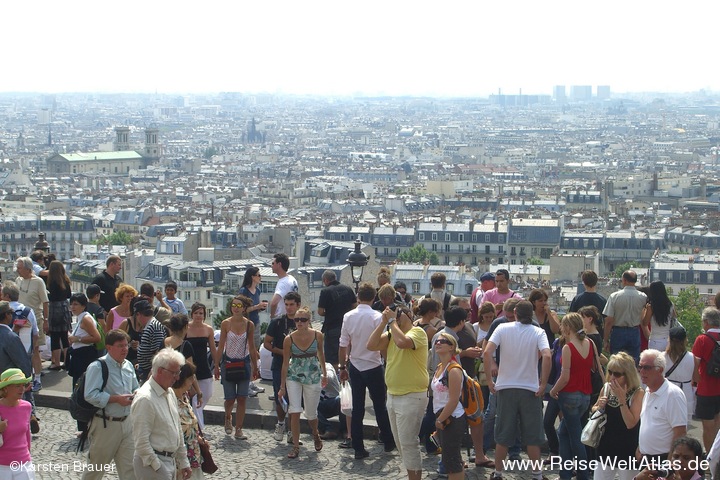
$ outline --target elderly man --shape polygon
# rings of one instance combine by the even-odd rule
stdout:
[[[48,319],[49,301],[45,283],[42,279],[33,273],[32,260],[28,257],[18,257],[16,268],[18,275],[15,281],[19,290],[19,296],[18,301],[32,309],[38,325],[38,335],[37,342],[33,345],[32,362],[33,368],[36,378],[33,384],[33,390],[37,391],[41,388],[40,381],[42,369],[42,362],[39,349],[40,345],[45,345],[46,339],[45,333],[48,329]]]
[[[720,377],[711,375],[708,371],[708,363],[712,357],[716,342],[720,341],[720,310],[714,307],[708,307],[702,313],[702,325],[705,333],[697,337],[693,346],[692,350],[700,375],[700,379],[698,383],[696,399],[695,416],[702,420],[703,436],[703,442],[706,452],[709,452],[713,442],[720,428]]]
[[[642,352],[640,356],[639,369],[642,382],[646,387],[646,394],[643,398],[640,420],[639,441],[638,452],[649,459],[659,463],[670,459],[672,443],[678,438],[685,435],[687,430],[687,412],[686,399],[682,390],[664,377],[665,364],[665,356],[658,350],[649,349]]]
[[[132,363],[126,359],[130,337],[124,331],[117,329],[108,332],[106,336],[106,348],[108,353],[97,361],[90,364],[87,370],[85,385],[85,399],[91,404],[101,409],[91,423],[89,428],[90,448],[88,454],[88,464],[96,467],[83,472],[83,480],[103,479],[103,465],[108,465],[114,460],[117,467],[119,479],[136,479],[133,466],[133,458],[134,450],[132,424],[127,419],[131,411],[134,394],[138,387],[138,383]],[[102,388],[103,380],[102,367],[99,361],[106,362],[108,374],[106,386]]]
[[[641,322],[642,312],[647,302],[647,296],[636,289],[637,275],[634,271],[628,270],[623,273],[621,280],[623,289],[611,294],[602,313],[605,317],[604,338],[604,349],[614,353],[624,351],[635,358],[637,363],[640,351],[640,332],[638,328]]]
[[[170,348],[162,349],[152,360],[152,377],[136,392],[131,408],[130,417],[132,424],[135,451],[133,461],[135,477],[144,480],[156,479],[161,480],[174,480],[176,476],[176,463],[182,472],[182,479],[187,479],[192,475],[180,423],[177,399],[171,388],[180,374],[180,368],[185,362],[184,355]]]

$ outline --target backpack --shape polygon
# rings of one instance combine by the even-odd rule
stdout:
[[[106,344],[106,334],[102,325],[98,321],[93,314],[89,314],[95,319],[96,327],[100,335],[100,340],[94,344],[97,350],[101,351],[105,350]]]
[[[73,390],[69,400],[69,411],[73,419],[82,422],[90,422],[97,412],[99,408],[89,403],[85,398],[85,388],[86,372],[83,372]],[[108,367],[105,359],[97,359],[100,363],[102,371],[102,379],[101,392],[106,387],[109,375]]]
[[[463,375],[463,384],[461,390],[461,396],[460,401],[464,409],[468,425],[478,425],[483,421],[484,401],[480,384],[473,378],[468,376],[459,364],[453,363],[447,368],[459,368]]]
[[[443,312],[447,310],[448,310],[452,297],[451,293],[446,292],[444,293],[443,304]],[[431,294],[429,293],[427,294],[426,294],[424,298],[431,298]]]
[[[26,350],[30,353],[32,352],[32,329],[24,327],[30,327],[30,321],[29,316],[31,312],[31,308],[26,306],[22,309],[13,310],[12,314],[13,326],[19,328],[18,334]]]
[[[720,378],[720,341],[716,340],[707,334],[702,334],[705,335],[713,341],[714,345],[711,355],[707,362],[705,369],[706,373],[711,377]]]

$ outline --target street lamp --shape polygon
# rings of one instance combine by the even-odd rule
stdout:
[[[36,242],[34,246],[34,250],[40,250],[47,254],[50,252],[50,247],[49,243],[45,240],[45,235],[43,232],[39,232],[41,233],[38,233],[38,241]]]
[[[538,274],[538,284],[540,287],[541,283],[541,266],[539,265],[537,266]]]
[[[355,292],[357,293],[359,288],[359,284],[361,280],[364,267],[368,264],[369,257],[361,251],[362,241],[358,238],[354,242],[355,247],[353,252],[348,255],[347,262],[351,267],[351,273],[355,287]]]

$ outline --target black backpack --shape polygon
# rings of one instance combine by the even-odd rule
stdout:
[[[720,341],[713,338],[708,334],[704,334],[713,341],[714,345],[711,355],[707,362],[705,370],[708,375],[716,378],[720,378]]]
[[[85,398],[85,389],[86,371],[80,377],[72,392],[69,402],[69,411],[73,419],[82,422],[90,422],[97,412],[99,408],[89,403]],[[107,364],[104,359],[97,359],[100,363],[102,371],[102,382],[101,391],[103,391],[107,384],[109,373]]]

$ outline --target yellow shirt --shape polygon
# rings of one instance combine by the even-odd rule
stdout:
[[[398,348],[391,337],[387,352],[387,362],[385,376],[388,393],[396,396],[419,392],[426,392],[428,388],[429,378],[427,369],[428,341],[425,331],[419,327],[412,327],[405,335],[413,341],[415,348],[402,349]]]

